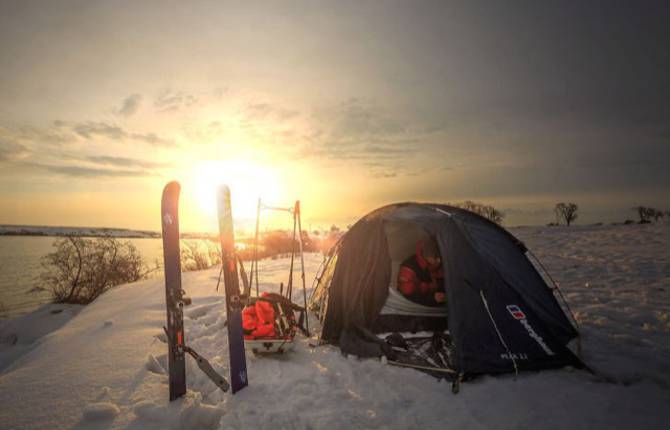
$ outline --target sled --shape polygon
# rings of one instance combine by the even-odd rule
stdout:
[[[280,339],[275,337],[272,338],[245,339],[245,348],[257,355],[270,354],[280,354],[292,350],[294,346],[294,338]]]
[[[306,331],[302,325],[305,313],[304,308],[293,303],[283,296],[275,293],[265,293],[259,297],[250,298],[243,314],[245,325],[245,348],[256,354],[269,354],[282,353],[293,349],[295,336],[298,330]],[[268,336],[264,335],[256,336],[257,331],[251,331],[255,326],[250,320],[256,312],[261,313],[260,309],[268,310],[272,309],[271,316],[265,315],[267,324],[273,326],[268,328],[272,333]],[[299,316],[296,321],[296,312]],[[270,318],[271,322],[266,319]]]

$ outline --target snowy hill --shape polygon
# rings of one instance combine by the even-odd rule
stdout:
[[[664,428],[670,418],[670,242],[670,225],[550,228],[520,228],[511,230],[546,264],[566,295],[583,329],[584,358],[601,376],[568,369],[494,377],[484,376],[462,385],[459,395],[451,394],[451,385],[410,369],[392,367],[375,360],[344,358],[334,346],[309,347],[307,339],[300,337],[294,352],[271,358],[248,355],[250,386],[234,396],[219,392],[189,358],[187,362],[188,395],[172,403],[167,402],[166,347],[162,327],[165,321],[163,279],[155,279],[118,287],[85,308],[52,306],[0,325],[0,428],[64,428],[201,429],[254,428],[462,428]],[[187,341],[225,375],[228,367],[224,296],[214,290],[219,269],[183,274],[183,287],[194,299],[185,316]],[[262,289],[273,289],[288,276],[288,260],[266,260],[260,264]],[[322,258],[316,254],[307,256],[308,280],[312,280]]]

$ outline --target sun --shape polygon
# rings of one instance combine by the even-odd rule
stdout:
[[[222,185],[228,185],[231,190],[231,196],[233,215],[236,225],[247,227],[256,220],[257,203],[259,198],[266,203],[274,203],[281,200],[281,183],[280,178],[275,169],[270,166],[245,160],[218,160],[216,161],[203,161],[196,164],[189,175],[189,181],[186,185],[193,194],[195,202],[200,212],[207,218],[216,220],[217,208],[216,196],[218,187]]]

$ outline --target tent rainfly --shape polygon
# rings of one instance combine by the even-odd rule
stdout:
[[[365,357],[385,355],[384,342],[376,335],[380,333],[448,329],[453,343],[453,371],[462,376],[508,372],[566,366],[584,367],[582,363],[566,345],[579,336],[556,299],[554,292],[527,256],[527,247],[504,228],[472,212],[446,205],[418,203],[400,203],[377,209],[355,223],[333,248],[316,280],[317,284],[311,297],[310,306],[320,317],[322,327],[321,340],[339,345],[344,353]],[[440,249],[447,301],[445,306],[427,307],[410,301],[397,291],[397,274],[400,263],[414,252],[416,242],[434,237]]]

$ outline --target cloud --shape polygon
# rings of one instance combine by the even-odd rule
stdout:
[[[0,162],[5,161],[11,161],[15,159],[28,152],[28,150],[25,146],[16,143],[3,140],[0,140]]]
[[[83,178],[110,177],[133,177],[150,176],[154,173],[136,169],[116,169],[92,167],[68,165],[57,165],[42,163],[25,163],[25,165],[47,171],[51,173],[61,174],[65,176]]]
[[[102,156],[89,156],[85,158],[85,160],[93,163],[104,165],[109,165],[119,167],[125,167],[129,168],[136,167],[148,169],[155,169],[165,167],[168,165],[164,163],[159,163],[143,160],[124,157],[108,156],[104,155]]]
[[[122,105],[118,112],[119,115],[126,117],[130,117],[136,113],[141,103],[142,97],[140,94],[131,94],[123,100]]]
[[[73,124],[72,128],[76,134],[85,139],[92,139],[98,137],[108,138],[114,140],[133,140],[149,144],[155,146],[175,146],[174,141],[163,138],[152,132],[148,133],[142,133],[130,132],[117,125],[108,124],[104,122],[96,122],[91,121],[87,122]]]
[[[411,161],[420,151],[422,144],[433,140],[433,135],[441,130],[433,124],[424,123],[417,119],[394,112],[371,101],[357,98],[352,98],[339,103],[314,109],[310,121],[310,126],[305,136],[307,143],[301,150],[301,156],[339,161],[345,160],[357,163],[369,169],[373,177],[388,178],[412,173]]]
[[[198,98],[194,95],[181,92],[172,92],[168,90],[157,96],[154,101],[154,106],[158,112],[175,112],[183,108],[191,106],[198,102]]]
[[[398,176],[397,172],[391,171],[379,171],[381,172],[376,172],[371,175],[375,178],[384,179],[394,178]]]
[[[169,139],[162,138],[155,134],[156,133],[150,132],[152,133],[132,133],[128,136],[134,140],[143,142],[155,146],[175,146],[175,142]]]
[[[71,177],[89,178],[94,177],[129,177],[152,176],[158,173],[157,171],[168,166],[168,164],[132,158],[103,155],[80,156],[59,151],[46,153],[37,158],[37,153],[21,145],[8,143],[0,141],[0,162],[6,162],[18,167],[39,170]]]
[[[170,165],[168,164],[133,158],[104,155],[97,155],[81,156],[59,150],[42,153],[38,153],[27,148],[22,145],[0,141],[0,163],[6,163],[17,167],[75,177],[89,178],[94,177],[135,177],[156,175],[161,169]]]
[[[255,121],[271,119],[275,119],[281,121],[287,120],[298,116],[299,112],[295,110],[284,108],[275,104],[263,102],[255,102],[253,103],[248,103],[245,107],[243,111],[244,114],[248,120]]]
[[[74,124],[56,120],[47,129],[31,126],[22,126],[0,127],[0,163],[18,168],[48,172],[74,177],[132,177],[153,175],[168,164],[146,160],[110,155],[85,155],[95,148],[85,147],[70,148],[63,146],[62,142],[77,141],[77,136],[89,139],[102,136],[117,140],[133,140],[155,145],[164,145],[170,143],[152,133],[130,133],[118,126],[92,122]],[[58,145],[43,145],[51,138],[50,142],[57,142]]]
[[[119,140],[125,138],[128,134],[121,127],[100,122],[88,122],[84,123],[76,124],[71,128],[80,136],[86,139],[90,139],[99,136],[110,138],[114,140]]]
[[[355,140],[374,138],[375,139],[397,138],[407,132],[411,126],[407,120],[394,115],[372,102],[356,98],[351,98],[337,105],[323,108],[316,111],[314,117],[324,127],[331,138],[340,140],[344,139]]]
[[[0,139],[17,143],[27,146],[31,144],[44,144],[52,146],[61,146],[72,142],[76,140],[76,136],[67,129],[62,129],[58,120],[53,125],[45,128],[28,125],[0,125]]]

